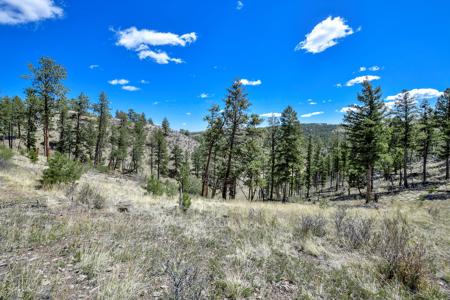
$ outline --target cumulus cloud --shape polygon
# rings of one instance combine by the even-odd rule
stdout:
[[[295,51],[304,50],[314,54],[322,52],[331,47],[337,45],[339,39],[343,38],[354,33],[353,29],[347,25],[344,19],[340,17],[334,17],[329,16],[329,17],[319,23],[315,26],[311,32],[306,35],[306,39],[301,42],[295,47]]]
[[[241,1],[237,1],[236,8],[237,10],[241,10],[244,6],[244,3]]]
[[[138,91],[139,89],[140,88],[133,86],[129,85],[125,85],[121,87],[123,90],[130,91]]]
[[[91,70],[99,68],[99,65],[95,64],[91,64],[93,65],[89,65],[89,69],[91,69]]]
[[[258,116],[265,118],[273,118],[271,117],[277,118],[281,117],[281,113],[275,112],[272,112],[268,113],[261,114]]]
[[[199,99],[200,98],[204,99],[209,98],[209,94],[207,93],[202,93],[199,95]]]
[[[341,114],[342,113],[346,113],[350,111],[354,111],[357,109],[353,106],[347,106],[349,107],[344,107],[340,109]]]
[[[440,97],[443,93],[435,89],[429,88],[421,88],[417,89],[413,89],[409,91],[408,91],[411,98],[418,100],[427,99],[432,99]],[[388,101],[394,101],[402,97],[404,93],[397,93],[399,94],[389,96],[384,100]]]
[[[242,85],[247,86],[257,86],[262,84],[262,81],[260,80],[256,80],[252,81],[247,79],[241,79],[240,82]]]
[[[301,115],[300,117],[304,118],[308,118],[314,116],[323,114],[325,112],[319,111],[321,112],[314,112]]]
[[[364,82],[365,81],[369,81],[379,80],[381,77],[374,75],[368,75],[364,76],[360,76],[355,78],[348,81],[345,85],[349,87],[350,86],[352,86],[356,84],[360,84]]]
[[[115,79],[108,81],[109,84],[114,85],[124,85],[129,83],[129,80],[123,79]]]
[[[40,21],[42,20],[56,18],[63,16],[63,9],[55,5],[53,0],[0,0],[0,24],[14,25]]]
[[[193,32],[180,35],[168,32],[159,32],[147,29],[138,29],[135,27],[131,27],[127,29],[115,31],[117,38],[116,45],[125,47],[126,49],[136,51],[140,59],[150,59],[159,64],[168,64],[169,62],[180,63],[184,61],[179,58],[173,58],[168,55],[167,52],[157,49],[153,50],[149,47],[168,46],[179,46],[183,47],[196,41],[197,39],[197,34]]]

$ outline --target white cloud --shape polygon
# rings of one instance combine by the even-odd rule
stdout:
[[[145,29],[140,30],[135,27],[131,27],[127,29],[116,31],[117,39],[116,45],[124,47],[129,50],[133,50],[137,52],[138,56],[141,60],[149,58],[160,64],[168,64],[169,62],[180,63],[184,61],[179,58],[171,58],[165,51],[157,50],[151,50],[150,47],[165,46],[179,46],[183,47],[196,41],[197,39],[197,34],[193,32],[180,35],[168,32],[158,32],[153,30]]]
[[[133,86],[129,85],[125,85],[121,87],[123,90],[130,91],[138,91],[139,89],[140,88]]]
[[[241,1],[237,1],[236,8],[237,10],[241,10],[244,6],[244,3]]]
[[[315,26],[311,32],[306,35],[306,39],[298,44],[295,48],[295,51],[298,51],[302,49],[308,52],[316,54],[322,52],[328,48],[334,46],[338,43],[337,40],[345,37],[354,33],[353,29],[345,23],[344,19],[340,17],[334,17],[329,16],[329,17],[319,23]]]
[[[377,71],[381,69],[380,67],[375,65],[375,66],[370,67],[369,70],[372,71]]]
[[[265,118],[273,118],[271,117],[277,118],[281,117],[281,113],[273,112],[268,113],[261,114],[258,116]]]
[[[364,82],[365,81],[370,81],[368,82],[375,80],[379,80],[381,77],[374,75],[368,75],[364,76],[360,76],[350,80],[344,85],[348,86],[352,86],[356,84],[360,84]]]
[[[129,80],[123,79],[115,79],[108,81],[109,84],[114,85],[124,85],[129,83]]]
[[[89,65],[89,69],[93,70],[94,69],[99,68],[99,65],[95,64],[91,64],[93,65]]]
[[[438,90],[430,88],[422,88],[418,89],[413,89],[409,91],[409,93],[410,97],[416,99],[416,100],[427,99],[432,99],[440,97],[443,93],[438,91]],[[404,95],[402,94],[404,93],[398,93],[398,94],[386,97],[385,101],[395,101]]]
[[[53,0],[0,0],[0,24],[14,25],[40,21],[46,19],[57,18],[63,16],[63,9],[55,5]]]
[[[141,82],[139,83],[144,84],[149,84],[149,81],[143,79],[139,81]]]
[[[191,116],[192,113],[191,112],[187,112],[186,115]]]
[[[260,80],[256,80],[252,81],[247,79],[241,79],[240,82],[242,85],[247,86],[257,86],[262,84],[262,81]]]
[[[318,103],[316,102],[312,99],[309,99],[307,100],[310,105],[315,105]]]
[[[199,96],[199,98],[205,99],[209,97],[209,94],[207,93],[201,93]]]
[[[350,111],[355,111],[356,109],[355,107],[351,106],[347,107],[344,107],[340,109],[341,114],[342,113],[346,113]]]
[[[314,112],[301,115],[300,117],[305,118],[307,118],[318,115],[325,113],[321,111],[319,112]]]
[[[336,87],[340,87],[338,88],[342,87],[342,84],[341,83],[337,83],[336,86]]]

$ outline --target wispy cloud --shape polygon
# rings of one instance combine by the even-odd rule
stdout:
[[[272,112],[268,113],[261,114],[258,116],[265,118],[273,118],[271,117],[277,118],[281,117],[281,113],[275,112]]]
[[[159,32],[147,29],[138,29],[135,27],[131,27],[126,29],[116,31],[112,29],[117,35],[117,40],[116,45],[125,47],[126,49],[136,51],[140,59],[143,60],[148,58],[159,64],[168,64],[170,61],[178,64],[183,62],[183,60],[179,58],[172,58],[164,51],[157,49],[150,49],[150,47],[169,46],[179,46],[183,47],[196,41],[197,39],[197,34],[193,32],[180,35],[168,32]]]
[[[191,116],[192,113],[190,112],[186,112],[187,117],[188,116]]]
[[[368,67],[362,66],[359,68],[359,72],[364,72],[368,70],[371,71],[376,72],[374,71],[379,71],[381,68],[379,66],[375,65],[374,66]]]
[[[42,20],[62,17],[64,13],[63,8],[56,6],[53,0],[0,0],[0,24],[14,25],[40,21]]]
[[[205,99],[209,98],[209,94],[207,93],[201,93],[199,96],[199,98]]]
[[[89,65],[89,69],[91,69],[91,70],[99,68],[100,66],[96,64],[91,64],[93,65]]]
[[[149,84],[149,81],[143,79],[139,81],[141,82],[139,83],[144,84]]]
[[[115,79],[108,81],[109,84],[114,85],[124,85],[129,83],[129,80],[123,79]]]
[[[344,19],[340,17],[334,17],[329,16],[329,17],[325,19],[316,25],[311,32],[306,35],[306,39],[302,41],[295,47],[295,51],[304,50],[307,52],[315,54],[322,52],[329,48],[338,44],[338,40],[343,38],[354,33],[353,29],[347,25]]]
[[[134,86],[129,85],[125,85],[121,87],[123,90],[130,91],[136,91],[140,90],[139,88]]]
[[[364,82],[365,81],[372,81],[381,79],[381,77],[374,75],[368,75],[364,76],[360,76],[352,79],[348,81],[347,81],[345,85],[349,87],[354,85],[356,84],[360,84]]]
[[[236,8],[237,10],[241,10],[244,6],[244,3],[241,1],[237,1]]]
[[[318,103],[312,99],[308,99],[307,102],[311,105],[315,105]]]
[[[309,118],[313,116],[320,115],[324,113],[323,111],[318,111],[320,112],[314,112],[301,115],[300,117],[305,118]]]
[[[262,84],[262,81],[260,80],[254,80],[254,81],[246,79],[241,79],[240,82],[242,85],[247,86],[257,86]]]

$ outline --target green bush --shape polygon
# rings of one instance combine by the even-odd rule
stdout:
[[[175,197],[178,193],[178,186],[174,183],[173,183],[168,180],[167,179],[164,183],[164,187],[165,193],[167,196],[168,197]]]
[[[151,176],[148,181],[147,184],[146,189],[149,194],[157,196],[162,196],[164,192],[164,188],[160,181],[155,177],[153,176]]]
[[[201,190],[202,184],[201,179],[198,178],[190,175],[187,186],[184,189],[185,192],[191,195],[199,195],[201,194]]]
[[[7,147],[3,145],[0,145],[0,165],[5,165],[13,156],[13,151]]]
[[[83,171],[82,165],[78,162],[70,159],[64,155],[59,153],[55,153],[51,158],[48,163],[48,168],[44,170],[42,180],[41,179],[43,187],[50,187],[56,184],[63,184],[72,183],[79,179]]]
[[[189,195],[190,194],[184,193],[183,192],[182,203],[182,207],[185,212],[190,206],[191,204],[191,199]]]
[[[83,184],[78,194],[77,199],[77,203],[80,203],[88,206],[88,208],[101,209],[105,207],[105,205],[106,199],[92,187],[88,184],[87,183]]]
[[[27,155],[30,160],[32,163],[36,163],[38,160],[38,153],[36,149],[31,149],[33,150],[28,151]]]

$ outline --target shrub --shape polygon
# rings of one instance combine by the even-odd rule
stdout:
[[[162,196],[164,192],[164,188],[160,181],[155,177],[153,176],[151,176],[148,181],[147,184],[146,189],[149,194],[156,196]]]
[[[184,191],[189,194],[192,195],[199,195],[201,192],[201,186],[202,184],[201,179],[198,178],[194,176],[190,176],[189,179],[188,183],[186,187],[184,187]]]
[[[364,246],[369,244],[372,239],[372,231],[374,220],[370,218],[366,219],[358,218],[353,219],[348,219],[343,221],[341,227],[341,231],[338,231],[338,237],[346,243],[350,248],[354,249],[358,249]]]
[[[83,171],[82,165],[78,162],[70,159],[64,155],[59,153],[55,153],[51,158],[48,163],[48,168],[44,170],[42,180],[41,180],[44,187],[50,187],[56,184],[65,184],[72,183],[79,179]]]
[[[0,166],[6,166],[7,162],[13,157],[13,151],[5,146],[4,145],[0,145]]]
[[[30,160],[32,163],[36,163],[38,160],[38,153],[36,149],[31,149],[33,150],[28,151],[28,155],[27,155]]]
[[[380,272],[386,280],[395,280],[401,283],[411,290],[415,291],[422,287],[425,282],[426,284],[427,265],[425,248],[421,243],[413,242],[410,228],[404,220],[401,216],[396,218],[386,218],[383,224],[378,243],[378,250],[382,260],[379,266]]]
[[[326,220],[323,216],[319,215],[315,216],[302,216],[301,220],[300,229],[301,232],[303,236],[310,234],[320,237],[324,236],[326,233]]]
[[[183,193],[182,202],[182,207],[185,212],[188,208],[189,208],[191,204],[191,200],[190,196],[186,193]]]
[[[77,199],[77,203],[79,203],[84,204],[88,206],[88,208],[100,209],[104,208],[105,204],[106,201],[104,197],[89,185],[90,184],[85,183],[81,188],[78,194]]]
[[[164,184],[164,186],[165,194],[169,197],[175,197],[178,193],[178,188],[176,184],[171,182],[168,180],[166,180]]]

